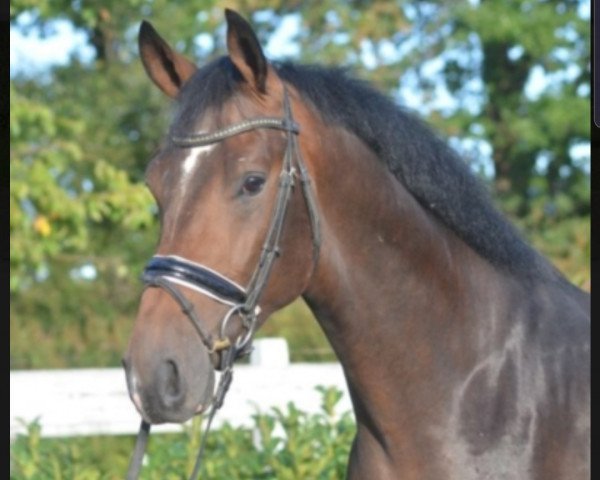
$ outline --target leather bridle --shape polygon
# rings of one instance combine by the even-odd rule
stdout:
[[[225,276],[203,265],[175,255],[155,255],[146,266],[142,279],[147,287],[161,288],[170,294],[193,325],[209,353],[220,353],[220,364],[221,376],[212,402],[206,429],[204,433],[194,469],[190,479],[196,479],[199,473],[206,437],[215,414],[222,405],[232,379],[232,368],[236,359],[249,352],[260,310],[259,301],[266,286],[275,260],[280,254],[280,243],[287,207],[296,179],[300,182],[311,226],[314,269],[318,260],[321,240],[319,220],[310,178],[298,146],[297,135],[301,132],[293,117],[287,89],[284,85],[283,101],[284,117],[261,117],[247,120],[224,128],[215,132],[186,135],[171,133],[170,139],[179,148],[190,148],[210,145],[242,133],[258,129],[274,129],[286,132],[287,140],[274,210],[257,265],[246,287],[241,286]],[[221,321],[218,338],[214,337],[201,323],[192,304],[177,286],[185,286],[230,307]],[[151,425],[143,419],[127,475],[128,480],[138,477]],[[243,330],[233,343],[226,334],[228,323],[235,317],[240,318]]]

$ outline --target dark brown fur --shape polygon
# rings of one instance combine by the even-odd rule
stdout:
[[[333,120],[310,101],[305,101],[300,83],[288,82],[295,117],[301,128],[300,147],[314,183],[322,229],[322,249],[317,267],[313,269],[310,224],[300,189],[294,191],[285,224],[282,250],[261,303],[260,323],[271,313],[302,295],[321,324],[344,369],[356,414],[357,432],[349,462],[348,479],[555,479],[578,480],[590,477],[589,462],[589,296],[569,284],[530,248],[524,249],[507,226],[496,241],[516,242],[517,247],[495,248],[489,238],[484,248],[454,225],[469,221],[466,212],[445,216],[427,206],[423,195],[435,195],[436,184],[429,178],[428,193],[407,187],[411,169],[396,177],[380,159],[381,151],[343,122]],[[244,285],[255,266],[271,213],[285,144],[284,134],[276,131],[255,131],[225,140],[200,159],[189,178],[182,179],[181,162],[191,153],[167,143],[148,168],[148,183],[161,208],[162,231],[157,253],[180,255],[206,265]],[[189,322],[167,295],[153,289],[144,294],[125,361],[132,396],[148,421],[181,421],[193,415],[207,387],[209,361]],[[239,16],[228,12],[228,44],[232,86],[236,86],[222,105],[207,105],[203,110],[189,104],[200,78],[209,78],[215,71],[200,69],[177,94],[181,104],[175,120],[178,129],[210,131],[246,118],[281,115],[282,81],[274,68],[262,65],[262,51],[248,34],[248,26]],[[144,41],[144,61],[158,87],[171,92],[173,75],[181,79],[190,68],[172,50],[165,54],[163,42],[151,36]],[[186,290],[207,328],[215,331],[226,307]],[[253,199],[236,196],[240,179],[248,171],[261,171],[268,177],[264,191]],[[161,391],[166,383],[183,393],[182,408],[161,408]],[[474,210],[482,197],[478,192],[463,205]],[[510,249],[520,256],[513,269],[510,264]],[[427,162],[444,162],[443,149]],[[471,191],[460,190],[452,195],[470,197]],[[390,126],[401,135],[402,123]],[[474,185],[460,181],[454,188]]]

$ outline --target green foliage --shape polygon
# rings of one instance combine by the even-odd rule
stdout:
[[[342,393],[335,388],[317,387],[322,396],[322,408],[318,414],[307,414],[290,402],[285,409],[273,409],[268,413],[255,413],[250,428],[233,428],[229,423],[209,434],[202,478],[211,479],[335,480],[344,478],[351,444],[355,431],[354,421],[350,413],[339,414],[336,409]],[[97,437],[70,439],[41,439],[39,423],[29,424],[27,434],[17,438],[11,446],[11,479],[17,480],[34,479],[73,480],[118,479],[123,478],[134,443],[132,437]],[[141,479],[181,479],[191,471],[197,454],[202,427],[201,419],[194,419],[183,434],[151,435]]]
[[[27,434],[18,436],[10,448],[10,478],[14,480],[44,480],[48,479],[59,480],[97,480],[105,478],[122,478],[124,474],[116,475],[119,468],[123,473],[127,467],[127,445],[123,442],[114,442],[114,449],[106,440],[110,441],[110,437],[101,438],[95,437],[89,439],[51,440],[41,439],[41,427],[37,421],[27,426]],[[103,464],[103,455],[110,455],[110,463],[114,471],[105,476],[103,470],[97,466]]]
[[[117,365],[130,331],[141,289],[138,279],[145,260],[152,255],[159,234],[154,203],[143,184],[145,165],[168,128],[170,103],[147,79],[138,57],[136,35],[140,20],[149,18],[169,41],[200,64],[224,51],[223,2],[212,0],[180,3],[166,0],[114,0],[91,2],[17,0],[11,3],[11,23],[16,27],[18,14],[29,12],[29,24],[51,32],[53,20],[67,20],[84,33],[96,56],[86,65],[73,58],[66,66],[54,68],[43,78],[22,76],[11,79],[10,216],[11,368]],[[382,89],[395,94],[413,78],[428,112],[428,120],[448,136],[490,143],[495,173],[491,183],[504,211],[524,229],[528,238],[577,284],[589,289],[589,174],[570,153],[572,145],[589,142],[589,22],[578,14],[584,0],[547,2],[510,0],[415,2],[312,0],[297,3],[280,0],[240,0],[226,3],[252,19],[262,41],[266,44],[288,14],[299,14],[300,30],[292,40],[299,48],[295,60],[347,66]],[[333,352],[304,304],[298,301],[269,320],[260,333],[287,337],[293,360],[333,360]],[[537,68],[553,76],[550,85],[534,96],[526,94],[527,81]],[[454,110],[434,105],[438,85],[444,85],[459,105]],[[86,279],[81,273],[82,266],[93,266],[97,276]],[[442,62],[436,74],[427,68],[431,61]],[[465,151],[466,160],[476,163],[479,159]]]
[[[62,115],[44,104],[22,95],[11,82],[10,221],[11,245],[10,253],[11,271],[11,291],[16,292],[31,285],[32,276],[60,254],[83,252],[92,248],[94,231],[98,229],[119,228],[136,231],[150,226],[154,222],[151,197],[143,186],[130,180],[127,173],[86,148],[85,138],[91,131],[82,117]]]
[[[591,260],[591,238],[590,221],[589,217],[575,217],[556,222],[549,222],[541,227],[532,220],[519,222],[529,234],[532,245],[552,260],[553,264],[562,272],[577,286],[589,292],[591,288],[590,264]],[[533,228],[530,223],[534,223]]]
[[[443,48],[450,58],[442,72],[441,80],[460,104],[460,108],[454,112],[440,111],[436,122],[442,130],[461,137],[470,136],[489,142],[493,149],[491,157],[495,168],[494,190],[505,210],[521,218],[529,215],[536,196],[544,195],[547,202],[555,202],[560,191],[573,196],[575,189],[580,193],[571,204],[568,214],[579,215],[589,204],[589,186],[577,182],[582,173],[579,168],[560,168],[574,164],[569,150],[576,143],[589,143],[590,108],[589,103],[590,76],[589,22],[580,16],[581,1],[532,2],[528,0],[493,0],[476,3],[445,1],[425,13],[424,31],[445,31],[416,49],[411,56],[419,55],[427,59],[435,58]],[[528,93],[529,81],[536,72],[542,72],[551,78],[550,85],[535,94]],[[422,89],[431,91],[440,86],[426,78],[419,83]],[[465,135],[475,123],[482,127],[479,134]],[[539,168],[539,161],[545,157],[548,161],[547,168]],[[532,190],[532,183],[536,183],[538,189]]]

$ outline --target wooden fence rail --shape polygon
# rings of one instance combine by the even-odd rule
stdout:
[[[92,435],[132,434],[137,432],[140,418],[128,396],[124,373],[121,368],[95,369],[10,371],[10,439],[26,431],[25,425],[36,420],[40,422],[42,436],[49,437]],[[316,412],[320,409],[321,397],[316,386],[334,386],[344,392],[339,408],[340,413],[352,409],[341,366],[337,363],[317,364],[298,363],[290,364],[287,345],[283,338],[256,339],[249,365],[237,365],[234,371],[234,380],[223,407],[214,420],[216,429],[225,421],[234,426],[250,425],[252,415],[258,411],[267,412],[273,407],[284,407],[291,401],[300,409],[309,412]],[[176,424],[166,424],[153,427],[153,432],[171,432],[181,430],[181,426]]]

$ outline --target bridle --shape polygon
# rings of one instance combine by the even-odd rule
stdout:
[[[280,241],[287,208],[295,181],[299,178],[311,226],[314,270],[319,256],[321,235],[315,199],[309,175],[299,149],[297,140],[300,130],[293,117],[287,89],[284,85],[283,98],[284,117],[260,117],[248,120],[226,127],[215,132],[180,135],[170,132],[171,141],[179,148],[191,148],[214,144],[236,135],[258,129],[274,129],[286,132],[287,140],[274,210],[257,265],[246,287],[241,286],[225,276],[201,264],[173,255],[154,255],[146,266],[142,278],[146,288],[161,288],[170,294],[191,322],[209,353],[220,353],[220,364],[221,376],[213,398],[206,428],[204,432],[194,468],[190,480],[198,478],[207,434],[217,410],[221,407],[232,380],[233,366],[236,359],[250,351],[257,320],[260,310],[259,301],[268,281],[275,259],[280,256]],[[179,289],[178,285],[187,287],[230,307],[220,323],[219,334],[216,338],[202,325],[192,304]],[[151,425],[142,420],[127,475],[128,480],[138,479]],[[228,324],[234,317],[240,319],[243,331],[233,343],[226,334]]]

